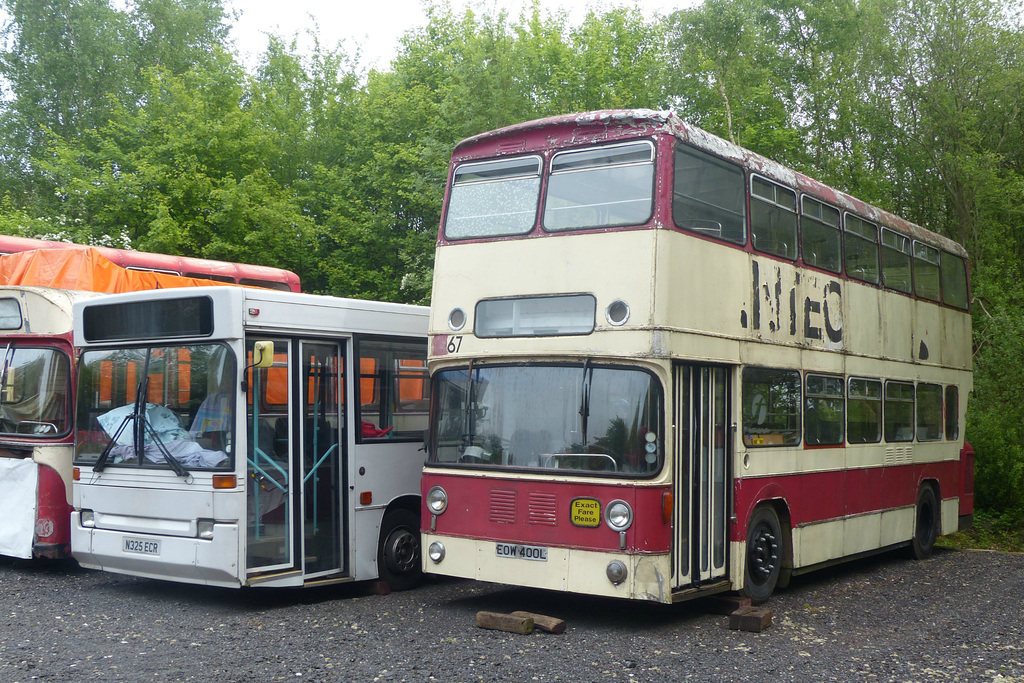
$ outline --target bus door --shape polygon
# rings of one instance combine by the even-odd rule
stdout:
[[[301,389],[303,393],[301,424],[302,455],[301,459],[302,493],[303,562],[306,576],[347,570],[344,560],[348,555],[343,546],[348,525],[344,501],[346,472],[344,418],[344,349],[341,344],[325,342],[301,342],[302,372]]]
[[[726,366],[676,365],[674,382],[676,433],[674,463],[674,527],[676,531],[674,547],[674,586],[695,586],[720,579],[727,574],[727,534],[726,515],[728,504],[728,448],[729,382],[730,370]]]
[[[275,340],[273,366],[248,372],[248,460],[247,571],[260,573],[302,570],[305,575],[337,573],[344,569],[343,535],[344,420],[343,416],[344,348],[340,343],[302,341],[291,343]],[[252,363],[253,342],[247,344],[248,365]]]

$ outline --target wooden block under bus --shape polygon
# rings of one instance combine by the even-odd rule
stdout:
[[[517,617],[528,617],[532,619],[535,627],[547,633],[560,634],[565,632],[566,625],[564,620],[545,615],[522,611],[515,611],[510,614]]]
[[[732,630],[740,630],[758,633],[767,629],[772,624],[772,614],[771,610],[761,607],[751,606],[742,607],[729,615],[729,628]]]
[[[524,635],[532,633],[534,629],[534,622],[532,618],[528,617],[523,617],[485,611],[479,611],[476,617],[476,623],[478,627],[487,629],[504,631]]]

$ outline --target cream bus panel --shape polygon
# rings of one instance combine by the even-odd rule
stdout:
[[[426,548],[435,541],[444,543],[446,554],[440,565],[436,565],[423,553],[424,571],[429,572],[440,566],[445,575],[479,580],[586,594],[668,603],[672,601],[670,582],[671,572],[669,555],[632,555],[549,547],[547,562],[497,557],[495,542],[439,536],[425,532],[422,536],[422,548]],[[619,585],[613,585],[606,575],[607,564],[615,560],[621,561],[628,569],[628,578]]]
[[[624,329],[651,325],[651,275],[655,266],[655,242],[659,231],[646,230],[581,235],[502,242],[499,259],[493,243],[463,244],[457,248],[436,250],[430,329],[432,334],[452,334],[446,322],[449,312],[456,307],[462,308],[469,319],[460,334],[472,335],[476,303],[481,300],[502,297],[590,292],[596,296],[596,326],[610,328],[603,311],[616,299],[624,300],[630,305],[630,317]],[[523,279],[523,269],[526,264],[539,277]],[[571,250],[556,248],[566,238],[574,246]],[[574,336],[574,345],[578,348],[580,336]]]

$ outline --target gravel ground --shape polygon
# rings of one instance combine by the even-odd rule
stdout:
[[[1024,555],[940,550],[929,561],[913,562],[894,552],[796,578],[765,605],[773,610],[774,625],[760,635],[727,629],[728,617],[704,613],[691,603],[666,606],[557,594],[464,581],[432,579],[415,591],[379,596],[352,585],[299,591],[229,590],[185,586],[83,570],[73,567],[0,559],[0,682],[126,680],[230,682],[235,681],[730,681],[1024,681]],[[566,619],[566,633],[518,635],[476,628],[475,615],[478,610],[538,612]]]

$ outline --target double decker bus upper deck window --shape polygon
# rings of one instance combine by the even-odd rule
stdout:
[[[543,227],[549,231],[556,231],[642,224],[649,220],[653,211],[654,165],[654,145],[650,140],[557,153],[552,159],[544,210]]]
[[[881,229],[881,256],[882,282],[885,287],[906,293],[911,293],[911,247],[909,238],[886,228]]]
[[[793,190],[758,176],[751,176],[751,233],[754,248],[759,251],[792,260],[797,257],[797,235],[796,196]]]
[[[968,308],[969,300],[967,282],[966,265],[963,259],[947,252],[940,252],[940,272],[942,299],[945,304],[964,310]]]
[[[647,478],[660,470],[663,461],[662,416],[662,391],[656,379],[644,370],[584,363],[490,366],[443,370],[433,376],[433,410],[438,412],[428,444],[429,463],[474,468],[508,468],[565,472],[583,475],[600,474]]]
[[[22,327],[23,321],[20,305],[17,299],[11,298],[2,298],[0,301],[0,330],[16,330]]]
[[[939,250],[916,240],[913,242],[914,270],[914,288],[917,296],[934,301],[940,301],[940,295]]]
[[[537,155],[461,164],[454,170],[443,234],[449,239],[460,239],[520,235],[530,232],[536,221],[540,192],[542,160]]]
[[[738,244],[744,244],[746,240],[746,221],[744,176],[740,168],[699,151],[680,144],[676,148],[674,162],[673,201],[673,220],[678,227]]]
[[[840,228],[840,212],[835,208],[805,195],[801,199],[801,243],[803,259],[805,264],[836,273],[842,272],[842,242]]]
[[[849,213],[845,213],[845,261],[846,273],[849,277],[866,282],[877,284],[879,280],[878,226]]]

